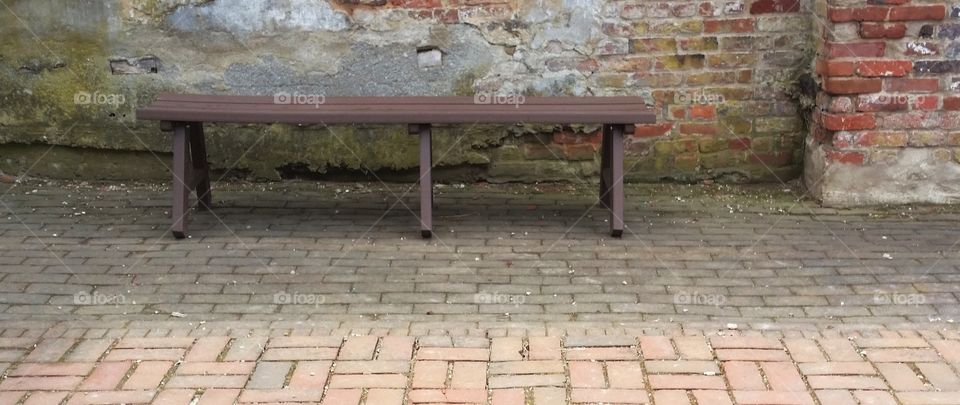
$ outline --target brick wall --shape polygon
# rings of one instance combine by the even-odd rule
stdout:
[[[807,144],[805,182],[813,194],[829,205],[842,205],[909,202],[915,201],[948,202],[960,196],[960,170],[957,165],[960,142],[960,44],[960,6],[936,2],[913,2],[909,0],[817,0],[815,16],[818,51],[816,65],[822,91],[817,100],[814,122]]]

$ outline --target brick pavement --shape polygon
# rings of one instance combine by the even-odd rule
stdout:
[[[757,333],[728,332],[709,336],[632,336],[510,337],[455,339],[450,337],[366,336],[334,337],[308,336],[246,337],[187,337],[76,339],[0,338],[0,405],[65,403],[70,404],[154,403],[159,404],[307,403],[336,404],[485,404],[508,405],[582,403],[658,404],[960,404],[960,335],[911,332],[887,332],[875,338],[852,335],[842,338],[769,338]]]
[[[832,210],[797,200],[781,187],[630,186],[627,235],[622,241],[605,237],[604,211],[591,209],[593,186],[480,186],[439,188],[438,237],[427,242],[416,237],[413,197],[395,202],[403,187],[385,189],[365,184],[220,184],[215,214],[195,214],[192,239],[175,242],[167,233],[167,198],[162,186],[30,183],[18,185],[0,198],[5,215],[0,221],[0,405],[105,403],[211,404],[228,403],[416,404],[425,403],[557,404],[562,403],[748,404],[960,404],[960,334],[954,325],[960,282],[957,269],[958,213],[956,207],[907,207],[872,210]]]

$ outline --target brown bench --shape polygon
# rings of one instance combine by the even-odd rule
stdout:
[[[517,100],[523,102],[504,104],[473,97],[335,97],[323,98],[321,103],[287,103],[274,97],[162,94],[149,106],[137,110],[137,119],[161,121],[164,130],[173,132],[173,234],[178,238],[186,237],[190,192],[196,192],[199,208],[211,209],[211,192],[203,129],[203,122],[238,123],[332,124],[407,124],[411,134],[418,134],[420,141],[420,222],[422,237],[431,237],[433,196],[431,174],[432,163],[431,124],[462,124],[483,123],[506,124],[529,123],[560,124],[603,124],[600,199],[601,203],[611,211],[610,226],[612,236],[621,236],[624,227],[623,154],[623,138],[625,133],[630,133],[635,123],[655,123],[655,115],[640,97],[528,97]]]

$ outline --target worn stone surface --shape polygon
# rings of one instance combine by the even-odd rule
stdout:
[[[133,111],[162,91],[270,95],[279,92],[328,95],[473,95],[479,92],[517,93],[529,95],[643,95],[657,108],[659,124],[639,129],[629,140],[628,150],[638,169],[628,181],[681,180],[761,181],[798,174],[802,127],[762,128],[765,118],[801,120],[791,91],[807,54],[808,6],[775,3],[749,9],[738,3],[700,5],[592,0],[550,0],[526,2],[279,0],[81,0],[64,3],[53,0],[10,1],[0,14],[0,143],[74,147],[72,154],[97,150],[168,152],[169,141],[154,124],[134,121]],[[248,126],[210,126],[210,153],[214,169],[236,168],[235,173],[251,179],[280,179],[291,165],[318,175],[334,170],[402,171],[416,168],[414,141],[399,128]],[[467,135],[437,162],[443,167],[457,167],[491,181],[536,181],[554,177],[557,160],[576,160],[574,173],[582,178],[596,175],[596,125],[584,127],[453,127],[440,135],[441,143]],[[759,136],[776,138],[769,149],[688,150],[654,147],[662,142],[697,142],[703,138],[726,140]],[[75,172],[50,170],[50,176],[72,177],[111,172],[94,178],[141,178],[137,168],[121,164]],[[541,145],[560,152],[531,158],[499,152],[504,148]],[[423,65],[423,49],[435,49],[430,63]],[[514,171],[502,176],[504,168],[535,167],[531,172]],[[102,162],[95,152],[84,159],[92,166]],[[17,164],[7,161],[3,169],[16,172]]]

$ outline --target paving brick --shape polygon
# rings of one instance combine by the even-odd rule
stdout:
[[[683,405],[691,405],[692,403],[688,395],[687,391],[679,390],[658,390],[653,392],[653,403],[656,405],[666,405],[670,404]]]
[[[476,362],[454,362],[451,380],[450,387],[454,389],[485,389],[487,378],[487,364]]]
[[[699,405],[732,405],[733,403],[730,398],[730,394],[726,391],[714,390],[695,390],[691,392]]]
[[[233,405],[240,394],[240,389],[206,389],[200,397],[196,405]]]
[[[733,361],[727,361],[723,363],[723,369],[731,389],[738,390],[763,390],[767,389],[757,364],[753,362]]]
[[[247,389],[278,389],[283,387],[287,375],[294,362],[284,361],[264,361],[258,362],[254,371],[246,385]]]
[[[367,393],[365,403],[371,405],[403,405],[404,401],[404,390],[400,389],[370,389]]]
[[[377,336],[352,336],[347,338],[341,347],[337,358],[340,360],[372,360],[379,340]]]
[[[207,362],[216,361],[231,339],[228,337],[208,336],[210,337],[201,337],[197,339],[195,344],[190,349],[185,356],[184,361]]]
[[[132,367],[133,363],[129,361],[124,361],[120,362],[107,362],[99,363],[79,387],[80,390],[105,391],[116,389]]]
[[[491,339],[491,356],[490,360],[494,362],[507,361],[517,361],[522,359],[523,345],[523,340],[518,337],[501,337]]]
[[[441,388],[445,387],[448,370],[448,362],[442,361],[415,361],[413,371],[412,388]]]
[[[409,398],[411,403],[464,403],[481,404],[486,403],[487,397],[487,391],[483,389],[447,389],[443,390],[421,389],[416,389],[409,392]]]
[[[559,337],[529,337],[529,359],[534,360],[557,360],[561,359],[561,342]]]
[[[23,405],[37,405],[60,404],[67,397],[68,393],[66,392],[33,392],[23,403]],[[8,404],[12,405],[17,402],[4,402],[2,398],[0,398],[0,404]],[[19,395],[23,394],[17,393]]]
[[[94,363],[21,363],[6,375],[13,377],[20,376],[86,376],[94,368]]]
[[[145,361],[137,364],[133,372],[123,385],[123,389],[128,390],[147,390],[156,389],[160,384],[174,363],[169,361]]]
[[[640,404],[650,403],[645,391],[641,390],[603,389],[577,388],[571,389],[571,403],[597,403]]]
[[[331,367],[334,362],[328,361],[298,361],[294,370],[290,377],[289,383],[289,387],[293,389],[323,389],[327,382]]]
[[[888,389],[882,380],[876,377],[866,376],[807,376],[808,384],[815,390],[824,389]]]
[[[410,337],[400,336],[388,336],[381,338],[379,352],[376,359],[383,360],[408,360],[412,358],[414,339]]]
[[[608,380],[609,380],[609,388],[639,389],[645,389],[642,366],[639,362],[626,362],[612,361],[606,363]]]
[[[677,358],[670,338],[665,336],[640,336],[639,341],[640,351],[644,360],[671,360]]]
[[[95,392],[85,392],[72,395],[67,402],[68,405],[101,404],[143,404],[150,403],[156,394],[156,391],[99,391]]]
[[[604,373],[603,363],[590,361],[573,361],[566,363],[569,369],[570,381],[570,385],[575,388],[606,388],[606,383]]]
[[[797,369],[792,362],[762,362],[761,368],[769,386],[773,391],[797,392],[806,391],[806,385]]]
[[[932,389],[932,387],[926,388],[920,376],[911,369],[908,365],[900,363],[881,363],[875,365],[886,382],[892,389],[899,391],[919,391],[927,389]]]
[[[726,389],[723,379],[718,376],[679,375],[650,375],[648,378],[650,384],[653,389],[684,389],[688,390],[693,389]]]
[[[469,348],[422,348],[417,351],[416,356],[417,360],[437,360],[460,361],[488,361],[490,357],[489,349]]]
[[[815,403],[812,398],[807,392],[788,392],[766,391],[733,391],[733,396],[737,404],[757,404],[770,405],[793,404],[798,404],[811,405]]]
[[[915,365],[929,383],[936,389],[942,391],[960,391],[960,378],[956,373],[949,365],[942,363],[916,363]]]
[[[159,392],[155,398],[151,403],[155,405],[190,405],[195,395],[195,390],[168,389]]]
[[[526,405],[526,400],[523,389],[495,389],[497,390],[492,390],[491,405]]]

